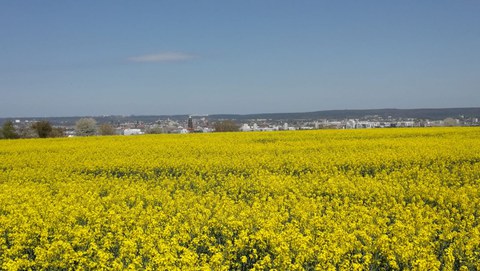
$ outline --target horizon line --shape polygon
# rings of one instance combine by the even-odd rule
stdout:
[[[308,111],[286,112],[276,112],[248,113],[244,114],[236,113],[218,113],[208,114],[208,116],[230,115],[235,116],[263,115],[290,114],[304,114],[322,112],[345,111],[361,111],[384,110],[441,110],[464,109],[480,109],[480,106],[476,107],[470,107],[435,107],[405,108],[379,108],[357,109],[332,109],[322,110]],[[86,118],[84,117],[96,118],[117,116],[126,117],[133,117],[156,116],[169,116],[173,117],[182,116],[187,116],[192,114],[190,113],[180,113],[178,114],[114,114],[104,115],[106,114],[98,115],[85,115],[45,116],[11,117],[0,117],[0,119],[32,119],[63,118]]]

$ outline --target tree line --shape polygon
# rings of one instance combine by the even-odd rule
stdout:
[[[9,139],[32,138],[49,138],[62,137],[66,136],[66,132],[65,128],[59,127],[55,127],[48,121],[44,120],[27,124],[17,125],[12,121],[7,121],[0,127],[0,139]],[[75,134],[78,136],[109,135],[115,135],[115,130],[110,124],[102,124],[98,126],[96,122],[93,118],[82,118],[76,122],[75,129]]]
[[[26,125],[17,126],[11,121],[6,121],[2,126],[0,130],[0,139],[8,139],[31,138],[40,138],[57,137],[61,137],[65,136],[65,129],[58,127],[53,127],[49,121],[42,121],[34,122],[30,124]]]
[[[47,138],[62,137],[66,136],[66,129],[61,127],[55,127],[48,121],[44,120],[25,124],[17,125],[12,121],[6,121],[0,129],[0,139],[39,138]],[[75,135],[78,136],[112,135],[116,134],[115,128],[111,125],[105,123],[98,126],[95,119],[91,118],[80,118],[75,125]],[[239,131],[239,126],[234,121],[228,120],[222,120],[224,121],[219,121],[214,124],[214,128],[216,132],[224,132]],[[163,133],[164,131],[160,128],[154,128],[147,131],[147,133]]]

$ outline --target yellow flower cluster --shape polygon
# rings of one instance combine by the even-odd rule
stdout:
[[[94,270],[98,269],[163,270],[480,270],[480,128],[425,128],[407,129],[299,131],[268,133],[229,133],[177,135],[149,135],[134,137],[97,137],[0,141],[0,270]]]

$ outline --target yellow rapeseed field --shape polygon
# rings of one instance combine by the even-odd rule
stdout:
[[[158,135],[19,140],[0,140],[0,270],[330,270],[480,270],[480,128],[423,128],[419,129],[388,129],[170,135]]]

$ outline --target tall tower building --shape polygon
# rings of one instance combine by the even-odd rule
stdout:
[[[193,132],[194,131],[193,124],[192,116],[189,116],[188,120],[187,129],[189,132]]]

